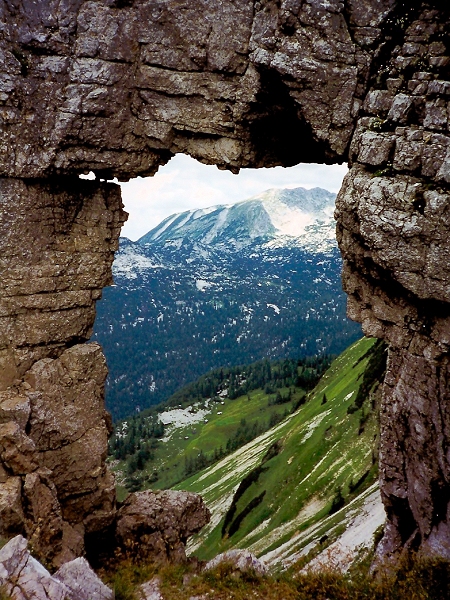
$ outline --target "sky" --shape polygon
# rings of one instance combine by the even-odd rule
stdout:
[[[219,204],[228,204],[249,198],[271,188],[321,187],[333,192],[338,192],[343,178],[347,171],[347,165],[333,165],[303,164],[288,168],[278,167],[267,169],[242,169],[237,176],[227,171],[222,171],[213,166],[204,165],[187,156],[178,154],[152,178],[137,178],[121,184],[123,201],[129,217],[122,230],[121,235],[135,241],[156,226],[167,216],[192,209],[209,207]]]

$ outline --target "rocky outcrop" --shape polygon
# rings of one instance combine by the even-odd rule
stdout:
[[[103,539],[98,536],[88,537],[88,554],[94,564],[105,563],[118,558],[126,558],[140,561],[148,559],[161,563],[179,563],[186,560],[186,540],[197,532],[210,521],[210,512],[199,495],[188,492],[179,492],[171,490],[157,491],[146,490],[129,495],[118,511],[114,523]]]
[[[392,345],[384,397],[381,443],[381,488],[389,519],[380,552],[395,555],[408,546],[449,556],[445,543],[449,508],[447,400],[449,336],[448,224],[449,148],[449,9],[442,1],[401,3],[394,0],[287,0],[276,1],[146,0],[83,0],[26,2],[19,0],[0,4],[0,176],[0,393],[0,513],[6,534],[23,529],[40,548],[53,546],[56,561],[83,552],[84,535],[109,527],[115,499],[104,462],[108,424],[102,408],[103,357],[96,347],[81,351],[78,345],[89,339],[97,299],[110,280],[112,256],[123,219],[118,186],[100,182],[79,182],[77,174],[93,170],[99,177],[124,179],[153,173],[176,152],[186,152],[204,162],[230,169],[293,164],[303,161],[334,162],[350,161],[351,169],[337,202],[338,234],[345,261],[344,280],[351,317],[361,320],[366,333],[386,339]],[[45,507],[52,507],[53,521],[47,528],[39,525]],[[73,479],[59,466],[63,463],[73,474]]]
[[[62,4],[44,0],[37,6],[21,3],[4,3],[0,14],[3,38],[0,69],[4,76],[1,87],[2,117],[7,126],[0,149],[0,174],[9,177],[39,177],[93,170],[108,177],[127,178],[151,174],[177,152],[186,152],[199,159],[226,168],[295,164],[303,160],[344,160],[355,118],[364,99],[373,46],[382,36],[381,26],[395,0],[359,1],[323,0],[273,2],[192,0],[156,2],[137,0],[131,2],[76,0]]]
[[[450,490],[449,421],[448,409],[450,330],[449,210],[450,203],[447,148],[450,123],[447,108],[449,96],[447,42],[448,12],[417,7],[408,14],[384,58],[384,69],[366,98],[350,149],[352,165],[337,200],[338,237],[344,258],[344,287],[349,295],[349,315],[362,323],[366,334],[386,339],[391,346],[381,414],[380,480],[387,517],[385,535],[378,549],[380,559],[397,556],[405,548],[450,558],[449,531]]]
[[[0,550],[0,585],[5,593],[13,600],[113,600],[114,594],[112,590],[105,586],[89,566],[86,560],[80,557],[66,564],[52,576],[36,559],[31,556],[27,548],[27,541],[19,534]]]
[[[2,293],[0,300],[1,329],[0,340],[0,471],[0,531],[5,537],[20,533],[28,537],[35,552],[50,564],[58,565],[84,553],[84,533],[98,530],[111,522],[114,515],[115,499],[114,482],[105,465],[107,442],[110,420],[104,409],[104,383],[107,373],[104,357],[98,344],[80,344],[90,336],[95,310],[95,301],[100,297],[103,286],[111,282],[111,264],[124,218],[118,186],[78,181],[28,182],[10,179],[0,181],[1,206],[0,217],[0,266]]]
[[[26,534],[35,552],[49,563],[59,564],[84,553],[84,534],[99,530],[110,524],[114,516],[115,500],[114,480],[105,467],[108,427],[103,404],[103,386],[106,375],[106,368],[100,347],[96,344],[73,346],[56,359],[41,359],[25,374],[25,382],[15,388],[15,397],[10,396],[12,388],[0,394],[0,409],[5,407],[6,419],[0,426],[0,458],[3,474],[0,484],[1,535],[8,536],[18,533]]]
[[[246,574],[261,576],[268,574],[268,569],[266,565],[253,554],[247,550],[235,549],[220,554],[207,562],[204,568],[207,571],[214,569],[220,565],[227,565],[235,572],[241,574],[248,573]]]

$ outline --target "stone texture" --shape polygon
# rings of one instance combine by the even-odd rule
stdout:
[[[207,562],[204,568],[207,571],[213,569],[222,564],[229,565],[234,570],[240,573],[248,573],[261,576],[268,574],[268,568],[263,562],[256,558],[256,556],[247,550],[233,549],[220,554],[211,560]]]
[[[115,515],[115,495],[113,478],[106,470],[105,461],[110,420],[104,409],[104,383],[107,372],[104,357],[98,344],[80,344],[89,338],[95,314],[95,301],[100,297],[103,286],[111,282],[111,265],[121,225],[126,216],[122,209],[119,188],[111,184],[73,180],[43,182],[2,179],[0,183],[0,268],[2,291],[0,302],[0,364],[0,497],[2,535],[26,534],[36,555],[56,566],[83,553],[85,533],[110,525]]]
[[[20,532],[23,532],[24,526],[24,516],[22,506],[22,482],[20,477],[13,477],[9,476],[0,485],[0,535],[6,537],[10,537]]]
[[[114,592],[104,584],[94,572],[84,558],[80,557],[65,564],[54,574],[54,578],[62,583],[68,588],[70,600],[82,600],[86,599],[93,600],[114,600]]]
[[[0,146],[0,175],[22,177],[40,177],[52,174],[71,174],[93,169],[100,174],[122,178],[151,174],[176,152],[188,152],[202,161],[233,169],[245,166],[267,166],[315,158],[331,160],[344,159],[357,110],[362,101],[371,59],[370,47],[381,35],[380,26],[392,8],[393,0],[348,2],[346,6],[340,0],[299,2],[284,0],[280,3],[226,0],[220,3],[209,0],[153,2],[143,0],[127,3],[76,0],[60,5],[51,0],[42,0],[38,5],[4,3],[0,15],[3,40],[0,61],[0,116],[6,128]]]
[[[450,443],[449,382],[450,366],[448,356],[438,361],[431,361],[421,356],[415,356],[406,351],[393,349],[390,353],[388,374],[386,378],[381,423],[384,442],[380,454],[382,493],[389,517],[385,535],[378,549],[380,558],[398,555],[399,548],[419,549],[427,555],[435,555],[450,559],[450,525],[448,521],[450,506],[450,456],[447,449]]]
[[[158,577],[156,577],[151,580],[140,585],[138,589],[137,593],[139,600],[164,600],[160,590],[160,581]]]
[[[52,577],[48,571],[35,559],[31,556],[27,548],[27,541],[21,536],[16,536],[0,550],[0,583],[13,600],[65,600],[70,597],[68,588],[61,582]]]
[[[93,170],[99,178],[126,178],[152,174],[176,152],[185,152],[204,162],[235,171],[242,167],[287,166],[303,161],[349,162],[351,169],[337,201],[338,236],[344,258],[344,286],[349,295],[349,315],[362,322],[365,333],[389,340],[391,357],[384,398],[383,415],[402,414],[402,426],[391,427],[385,416],[381,442],[381,484],[388,520],[381,551],[393,557],[409,546],[448,556],[445,543],[450,516],[443,505],[436,506],[436,489],[449,502],[446,465],[441,450],[447,423],[438,428],[434,412],[444,405],[449,382],[447,365],[450,339],[448,210],[450,174],[448,40],[449,10],[442,2],[399,4],[393,0],[317,0],[243,1],[181,0],[149,1],[43,0],[37,3],[21,0],[0,3],[0,303],[0,504],[4,534],[28,532],[41,550],[54,541],[54,565],[82,553],[86,534],[91,540],[114,526],[114,485],[104,466],[108,420],[103,413],[102,392],[105,370],[99,348],[81,345],[89,338],[101,289],[111,282],[110,268],[124,216],[118,186],[100,181],[79,181],[77,174]],[[125,547],[125,531],[142,529],[147,504],[135,498],[122,508],[116,530]],[[162,556],[184,557],[181,534],[174,534],[176,552],[169,552],[159,532],[146,530],[146,544]],[[53,506],[55,519],[48,529],[37,526],[46,506]],[[412,454],[421,453],[424,438],[436,460],[417,461]],[[432,523],[425,505],[435,508]],[[417,417],[414,406],[424,409]]]
[[[0,179],[0,275],[2,290],[0,300],[0,390],[5,390],[14,384],[39,359],[57,357],[69,345],[87,340],[90,336],[95,315],[95,301],[100,297],[102,288],[112,282],[111,269],[114,251],[117,247],[120,228],[126,217],[122,209],[119,187],[109,184],[73,179],[31,183],[16,179]]]
[[[384,388],[381,417],[380,482],[387,518],[384,537],[377,551],[378,560],[389,558],[395,561],[405,549],[450,558],[449,534],[450,496],[447,448],[450,419],[446,409],[450,380],[448,366],[450,346],[450,252],[449,239],[448,137],[447,85],[445,65],[431,59],[432,50],[441,38],[449,21],[448,11],[428,10],[418,6],[411,14],[385,61],[389,78],[377,77],[377,91],[370,92],[357,125],[350,149],[351,167],[337,200],[338,239],[344,259],[344,288],[349,295],[348,312],[351,317],[362,322],[365,334],[386,339],[390,345],[388,368]],[[389,142],[390,152],[382,151]]]
[[[117,547],[123,554],[141,560],[147,557],[163,562],[181,562],[185,560],[185,545],[187,538],[197,532],[210,521],[210,513],[202,499],[198,494],[168,490],[154,492],[149,490],[130,494],[118,511],[114,533]]]
[[[86,560],[82,558],[76,559],[64,565],[53,576],[35,559],[31,555],[27,548],[27,542],[20,534],[8,542],[0,551],[0,584],[10,596],[12,600],[111,600],[115,597],[113,591],[104,585],[90,567]]]

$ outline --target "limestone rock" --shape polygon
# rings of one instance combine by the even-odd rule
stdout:
[[[129,556],[142,558],[150,557],[154,560],[161,561],[181,562],[186,559],[185,550],[185,545],[187,538],[197,532],[209,522],[210,514],[202,499],[198,494],[168,490],[164,491],[147,491],[130,494],[118,512],[116,522],[115,535],[118,548]]]
[[[139,586],[137,594],[138,594],[139,600],[164,600],[160,588],[160,581],[158,577],[156,577],[151,580]]]
[[[104,466],[109,425],[102,414],[104,363],[98,347],[79,348],[91,336],[96,301],[111,280],[111,265],[124,215],[117,185],[100,181],[79,181],[78,174],[94,171],[98,177],[124,179],[152,174],[178,151],[235,172],[240,168],[349,160],[351,168],[337,201],[338,240],[344,257],[344,286],[349,295],[349,316],[363,322],[364,332],[389,340],[392,359],[385,392],[385,414],[395,409],[418,430],[408,440],[406,428],[385,426],[381,441],[382,487],[388,518],[382,549],[393,554],[408,546],[448,555],[443,542],[449,521],[447,506],[440,506],[431,525],[425,504],[436,508],[436,495],[448,498],[448,468],[440,447],[448,434],[436,425],[435,411],[445,403],[450,377],[447,366],[450,349],[450,297],[448,215],[450,172],[448,50],[449,13],[444,3],[413,2],[405,9],[393,0],[224,1],[202,0],[111,2],[41,0],[40,2],[0,2],[0,286],[0,512],[10,533],[24,526],[20,490],[55,489],[61,511],[63,544],[58,560],[83,551],[83,537],[110,530],[115,516],[113,483]],[[182,534],[172,532],[168,513],[152,498],[175,545],[170,552],[160,530],[145,529],[146,501],[134,496],[121,510],[116,532],[124,549],[129,532],[145,531],[145,547],[163,557],[183,558]],[[441,459],[426,462],[423,473],[412,455],[425,438],[431,454]],[[414,543],[403,537],[402,510],[413,518]],[[184,531],[191,531],[186,512],[175,506]],[[407,393],[425,412],[418,418]],[[32,501],[32,514],[40,515],[43,505]],[[427,375],[413,386],[417,368]],[[47,483],[36,472],[48,468]],[[411,477],[399,475],[406,466],[412,469]]]
[[[58,553],[62,551],[63,522],[60,504],[57,497],[57,490],[52,481],[52,472],[44,467],[34,472],[27,474],[24,479],[23,492],[23,502],[25,509],[25,532],[35,555],[45,558],[46,564],[50,564]]]
[[[16,390],[10,388],[0,393],[0,423],[7,423],[12,421],[18,424],[23,431],[24,431],[29,419],[31,410],[29,398],[24,394]]]
[[[69,589],[62,583],[54,578],[50,574],[37,560],[32,557],[27,549],[27,541],[21,536],[16,536],[0,550],[0,585],[4,586],[6,593],[11,595],[12,600],[65,600],[70,597]]]
[[[20,381],[25,372],[38,360],[58,357],[69,345],[89,339],[95,315],[95,301],[100,297],[102,288],[111,282],[111,267],[114,251],[117,247],[120,228],[126,217],[122,209],[119,188],[115,185],[74,179],[67,181],[56,180],[52,182],[26,182],[15,179],[0,179],[0,275],[2,283],[0,302],[0,390],[5,390]]]
[[[114,594],[112,590],[105,585],[103,583],[90,567],[86,559],[80,557],[65,564],[54,574],[54,578],[62,583],[68,588],[70,600],[113,600]]]
[[[4,6],[0,14],[4,74],[0,89],[3,121],[8,125],[0,152],[0,175],[20,177],[44,177],[54,174],[72,174],[92,169],[104,176],[124,178],[152,174],[176,152],[188,152],[201,160],[228,168],[293,163],[310,158],[342,160],[351,135],[356,110],[363,100],[363,92],[371,60],[370,46],[381,36],[380,26],[393,8],[392,0],[349,2],[284,2],[280,4],[203,0],[155,4],[148,2],[94,4],[88,0],[57,7],[49,0],[41,0],[39,9]]]
[[[0,458],[6,468],[10,470],[15,475],[23,475],[33,472],[38,466],[36,459],[36,448],[33,442],[24,432],[17,423],[13,422],[0,424]]]
[[[252,573],[261,576],[266,575],[268,572],[267,566],[253,554],[247,550],[233,549],[220,554],[208,561],[204,568],[207,571],[213,569],[222,564],[229,565],[235,570],[241,573]]]
[[[27,548],[27,542],[20,534],[8,542],[0,551],[0,584],[13,600],[112,600],[114,596],[113,591],[104,585],[90,567],[85,559],[79,558],[64,565],[53,576],[35,559],[31,556]]]
[[[351,145],[352,166],[337,198],[338,239],[344,259],[343,285],[349,295],[348,314],[362,322],[365,334],[386,339],[391,346],[382,404],[380,459],[381,492],[387,515],[384,538],[378,548],[378,558],[396,560],[403,551],[412,550],[449,558],[449,465],[445,450],[448,434],[447,395],[450,379],[448,364],[450,348],[450,286],[448,212],[450,190],[445,183],[449,138],[446,102],[435,94],[445,94],[446,86],[438,82],[446,79],[430,63],[415,73],[410,70],[417,60],[418,44],[420,40],[422,56],[428,56],[435,37],[444,29],[447,15],[418,7],[409,25],[402,34],[404,45],[393,50],[394,78],[386,80],[385,89],[373,93],[374,101],[366,102]],[[380,139],[390,140],[392,150],[385,154]],[[392,100],[388,111],[388,97]]]

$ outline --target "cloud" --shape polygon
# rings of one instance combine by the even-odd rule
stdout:
[[[158,224],[168,215],[192,209],[232,203],[254,196],[269,188],[321,187],[333,192],[337,192],[347,171],[347,165],[333,165],[303,164],[288,168],[278,167],[267,169],[244,169],[237,176],[227,171],[221,171],[214,166],[204,165],[187,156],[178,154],[152,178],[137,178],[121,185],[125,208],[129,213],[129,218],[122,231],[122,235],[136,240]]]

